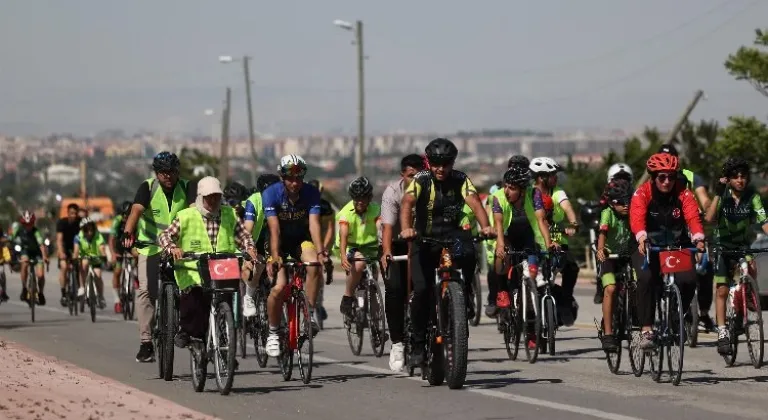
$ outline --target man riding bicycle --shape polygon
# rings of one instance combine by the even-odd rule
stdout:
[[[458,154],[456,146],[450,140],[438,138],[431,141],[425,149],[429,170],[418,173],[406,190],[402,200],[400,212],[401,235],[402,239],[411,239],[419,235],[433,237],[453,237],[460,240],[469,239],[471,233],[463,230],[459,224],[464,204],[468,204],[476,216],[484,235],[492,235],[492,229],[489,225],[488,216],[469,177],[465,173],[452,169]],[[426,340],[426,328],[430,311],[431,285],[440,259],[441,247],[427,244],[414,243],[410,255],[413,295],[411,306],[413,327],[414,346],[410,358],[410,363],[415,367],[423,363]],[[467,279],[474,274],[477,261],[473,246],[467,245],[464,254],[456,261]],[[474,317],[474,311],[480,309],[472,307],[471,295],[472,281],[464,281],[464,288],[468,319]],[[415,222],[411,221],[414,215],[415,210]]]
[[[114,309],[115,313],[122,313],[122,309],[120,301],[120,280],[122,272],[122,261],[120,257],[126,253],[131,253],[133,258],[135,258],[135,254],[132,250],[124,248],[123,243],[122,236],[127,218],[130,213],[132,205],[132,201],[124,201],[121,206],[119,214],[114,217],[110,231],[110,235],[108,240],[108,244],[111,254],[113,269],[113,279],[112,283],[113,289]]]
[[[56,226],[56,236],[57,250],[59,269],[59,282],[61,290],[61,295],[60,304],[64,307],[68,306],[68,299],[66,291],[67,277],[69,270],[74,268],[70,263],[74,248],[74,239],[79,233],[80,229],[79,224],[81,219],[78,215],[79,211],[79,206],[74,203],[70,203],[67,207],[67,217],[58,220]]]
[[[279,326],[281,322],[284,293],[283,289],[287,284],[286,272],[282,269],[282,256],[287,255],[304,262],[317,262],[319,258],[328,265],[330,260],[322,242],[320,219],[320,194],[317,188],[303,181],[307,171],[306,161],[298,155],[287,155],[282,157],[277,169],[283,180],[267,188],[262,194],[262,203],[268,226],[268,254],[267,267],[269,278],[277,278],[267,301],[269,324],[269,334],[266,345],[267,354],[272,357],[277,357],[280,352]],[[317,334],[319,328],[315,316],[315,306],[321,281],[321,270],[317,267],[307,267],[306,289],[310,307],[313,334]]]
[[[21,277],[22,289],[20,297],[21,301],[27,302],[27,280],[29,273],[29,265],[32,260],[36,260],[35,273],[38,279],[37,296],[37,304],[41,306],[47,304],[43,292],[45,281],[43,263],[48,264],[48,251],[41,234],[35,225],[36,221],[36,216],[31,212],[27,210],[22,213],[19,219],[20,224],[12,234],[11,242],[21,247],[19,260],[21,264]]]
[[[752,223],[759,224],[763,232],[768,234],[768,219],[761,199],[755,188],[750,185],[751,168],[748,162],[741,158],[736,157],[727,159],[722,168],[722,176],[715,188],[715,195],[706,213],[705,220],[709,223],[716,222],[715,235],[715,244],[725,250],[742,250],[750,247],[751,227]],[[726,325],[726,302],[734,271],[739,259],[731,256],[721,255],[716,260],[714,281],[717,286],[716,301],[716,317],[718,333],[718,353],[726,355],[731,354],[731,338]],[[753,266],[755,261],[749,261]]]
[[[96,276],[95,282],[98,298],[98,308],[103,309],[107,306],[104,297],[104,288],[102,278],[102,272],[101,268],[102,262],[106,260],[106,243],[101,233],[97,230],[95,222],[86,216],[80,223],[80,233],[75,237],[73,257],[75,259],[81,258],[78,295],[79,298],[83,298],[86,292],[85,287],[85,283],[89,267],[94,264],[93,270]]]
[[[656,294],[661,276],[660,263],[657,256],[649,256],[649,267],[643,269],[648,246],[669,246],[690,247],[692,241],[700,251],[705,249],[704,241],[705,237],[699,214],[698,206],[693,195],[686,187],[684,181],[679,180],[679,163],[676,156],[665,153],[656,153],[648,159],[646,166],[651,179],[639,187],[632,197],[630,205],[630,228],[639,245],[631,257],[637,278],[637,314],[641,329],[640,347],[644,349],[654,348],[655,344],[652,328],[655,317]],[[695,292],[697,278],[696,271],[692,268],[675,274],[675,280],[680,290],[683,308],[689,308]]]
[[[373,186],[366,177],[358,177],[350,183],[348,190],[351,200],[339,212],[336,216],[338,233],[334,248],[338,249],[342,267],[347,272],[346,287],[340,306],[340,313],[350,318],[354,318],[353,310],[355,299],[355,291],[358,286],[366,266],[363,261],[350,262],[349,259],[376,258],[378,254],[378,240],[377,235],[381,209],[380,205],[372,202]]]

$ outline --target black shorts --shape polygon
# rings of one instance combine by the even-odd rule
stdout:
[[[301,255],[303,250],[310,249],[316,249],[308,234],[303,237],[293,237],[285,236],[281,238],[280,245],[280,251],[281,257],[289,256],[296,260],[300,260]],[[270,255],[270,243],[269,238],[267,235],[264,241],[264,247],[265,255]]]

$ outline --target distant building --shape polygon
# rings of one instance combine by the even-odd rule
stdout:
[[[61,184],[70,184],[79,182],[80,178],[80,172],[79,168],[71,166],[58,164],[55,164],[48,167],[45,171],[45,175],[47,178],[48,182],[53,182]]]

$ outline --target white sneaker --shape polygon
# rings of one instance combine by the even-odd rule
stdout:
[[[404,366],[404,347],[403,343],[396,343],[391,345],[390,353],[389,366],[391,371],[396,372],[401,372]]]
[[[243,296],[243,317],[251,317],[255,316],[257,311],[253,297],[248,295]]]
[[[268,356],[273,357],[278,357],[280,354],[280,340],[278,334],[274,333],[270,333],[267,339],[266,346],[266,352]]]
[[[79,296],[77,297],[81,297],[85,296],[85,288],[83,287],[79,287],[77,295]]]
[[[536,280],[537,287],[544,287],[547,283],[543,276],[543,274],[539,272],[537,275]]]

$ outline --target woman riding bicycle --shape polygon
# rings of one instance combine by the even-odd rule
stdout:
[[[657,256],[650,256],[648,269],[643,269],[648,245],[690,247],[693,241],[699,250],[704,250],[704,233],[696,200],[684,182],[678,180],[679,162],[677,157],[667,153],[656,153],[648,159],[646,166],[651,179],[639,187],[633,196],[630,205],[630,228],[639,245],[636,252],[632,254],[632,263],[637,276],[637,309],[639,321],[642,327],[640,347],[644,349],[654,348],[655,344],[652,328],[656,303],[655,292],[659,286],[660,274],[660,264]],[[697,279],[696,270],[692,269],[676,273],[675,279],[682,296],[682,308],[688,308],[695,293]]]

